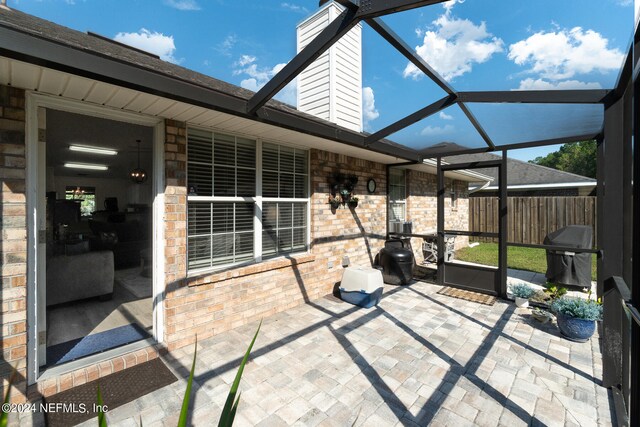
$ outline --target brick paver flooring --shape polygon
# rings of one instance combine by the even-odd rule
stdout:
[[[554,324],[541,324],[530,317],[528,309],[517,309],[514,304],[500,300],[490,306],[437,294],[438,286],[420,282],[404,287],[385,286],[385,295],[378,307],[362,310],[329,296],[265,319],[241,384],[242,397],[235,425],[278,426],[282,425],[333,426],[365,425],[370,426],[418,425],[479,426],[555,425],[580,426],[611,424],[610,397],[607,390],[600,386],[602,367],[598,336],[585,343],[574,343],[562,338]],[[193,425],[216,424],[239,362],[258,324],[250,324],[199,343],[191,419]],[[140,418],[145,426],[176,425],[186,382],[181,381],[108,412],[109,425],[138,425]],[[180,376],[186,377],[191,364],[193,347],[174,351],[166,361]]]

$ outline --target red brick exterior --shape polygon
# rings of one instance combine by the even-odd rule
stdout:
[[[165,202],[166,283],[165,314],[166,321],[165,344],[171,350],[194,343],[196,334],[200,340],[318,298],[331,293],[335,284],[341,280],[343,257],[348,256],[351,265],[372,266],[376,255],[383,246],[387,228],[386,165],[315,149],[310,151],[310,170],[311,190],[310,201],[311,233],[310,252],[287,258],[281,258],[243,267],[187,278],[185,224],[184,217],[186,210],[186,162],[173,160],[173,153],[185,153],[185,124],[167,121],[166,166],[167,180]],[[435,231],[436,211],[436,184],[434,175],[411,171],[409,178],[409,220],[413,220],[416,232]],[[328,203],[330,192],[329,178],[336,172],[357,176],[359,180],[353,194],[360,198],[358,208],[341,207],[333,211]],[[459,197],[457,209],[447,208],[447,213],[456,216],[446,224],[452,228],[467,229],[467,202],[466,183],[455,182],[455,188]],[[377,191],[369,195],[365,186],[369,178],[376,179]],[[414,245],[418,253],[421,244],[417,241]]]
[[[6,391],[7,381],[13,369],[17,370],[12,397],[14,401],[24,401],[26,391],[26,358],[27,344],[26,279],[27,234],[26,227],[26,195],[25,190],[26,170],[25,147],[25,94],[23,90],[0,85],[0,176],[2,188],[0,207],[2,212],[0,246],[2,285],[2,310],[1,314],[2,336],[2,360],[0,364],[0,374],[3,380],[2,394]]]
[[[165,170],[164,212],[165,300],[165,346],[171,350],[193,343],[196,335],[202,339],[330,294],[334,286],[341,278],[343,257],[348,256],[351,265],[370,266],[384,243],[387,228],[386,165],[314,149],[310,150],[310,225],[311,237],[309,253],[275,259],[239,268],[214,272],[196,277],[187,277],[187,252],[186,123],[166,120],[164,162]],[[27,286],[26,222],[25,93],[21,90],[0,85],[0,175],[2,179],[1,222],[2,290],[2,334],[3,360],[0,366],[4,389],[13,366],[17,368],[18,378],[14,385],[13,400],[20,401],[26,398]],[[43,381],[29,388],[30,397],[53,394],[156,357],[156,352],[150,348],[135,352]],[[408,177],[408,220],[414,221],[414,230],[419,233],[436,226],[435,176],[411,171]],[[329,178],[336,172],[359,177],[353,194],[360,198],[358,207],[332,209],[328,203],[330,191]],[[465,199],[466,183],[458,183],[460,194],[457,212],[447,211],[458,216],[459,228],[467,221]],[[366,183],[371,177],[377,181],[377,189],[373,195],[366,192]]]

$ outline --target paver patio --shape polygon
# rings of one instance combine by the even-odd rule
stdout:
[[[235,424],[268,426],[289,425],[329,426],[356,425],[504,425],[611,425],[611,416],[609,391],[600,386],[602,367],[598,336],[586,343],[574,343],[560,337],[555,325],[543,325],[530,318],[528,309],[518,309],[511,303],[498,300],[493,307],[436,294],[440,287],[420,281],[405,287],[385,286],[385,296],[378,307],[362,310],[329,296],[265,319],[241,384],[242,397]],[[241,357],[258,325],[250,324],[199,343],[191,416],[193,425],[213,424],[217,421]],[[141,417],[145,426],[176,425],[186,382],[182,379],[172,385],[108,412],[109,425],[137,425]],[[183,378],[187,377],[193,354],[193,347],[172,352],[166,361]],[[84,425],[95,425],[94,419]]]

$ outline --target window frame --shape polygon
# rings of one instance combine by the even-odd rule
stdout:
[[[403,185],[395,185],[391,183],[391,174],[394,169],[390,169],[389,180],[388,209],[388,227],[391,231],[392,227],[391,224],[403,223],[407,221],[407,169],[396,169],[395,170],[402,171],[403,179]],[[403,207],[403,218],[400,220],[392,220],[393,216],[393,205],[398,205]],[[401,187],[404,189],[403,195],[403,199],[396,199],[392,198],[393,193],[392,186]]]
[[[284,256],[309,253],[310,249],[311,235],[311,167],[310,148],[299,145],[271,140],[240,133],[188,125],[186,130],[187,150],[186,164],[187,168],[186,174],[187,188],[188,190],[189,158],[188,152],[189,138],[189,129],[212,133],[212,145],[214,142],[216,133],[248,139],[255,141],[256,156],[255,175],[255,196],[210,196],[190,195],[187,191],[186,206],[188,212],[189,202],[209,202],[252,203],[254,207],[253,220],[253,257],[248,260],[204,267],[190,268],[188,258],[189,250],[188,213],[186,218],[187,224],[187,257],[186,261],[187,277],[204,273],[225,270],[253,264],[263,262],[262,241],[263,228],[262,223],[263,202],[284,203],[306,203],[306,219],[305,248],[301,250],[276,254],[265,259],[270,261]],[[263,187],[263,143],[302,150],[306,153],[305,158],[307,163],[306,184],[305,190],[307,197],[303,198],[289,197],[285,198],[275,197],[262,197]]]
[[[95,186],[71,185],[65,185],[65,200],[73,200],[81,202],[81,218],[90,218],[97,210],[97,201],[96,188]],[[83,198],[76,198],[75,194],[80,189],[82,193],[92,197],[93,205],[93,209],[87,214],[82,213],[82,206],[83,202],[87,200]],[[67,197],[71,194],[71,198]],[[74,186],[76,190],[74,192]]]

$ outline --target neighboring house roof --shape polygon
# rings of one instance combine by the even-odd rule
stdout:
[[[562,188],[595,187],[598,182],[594,179],[575,174],[554,169],[547,167],[510,158],[508,158],[507,163],[508,189],[545,189]],[[459,155],[443,158],[449,163],[467,163],[477,161],[491,161],[501,159],[501,156],[491,153],[478,153],[474,154]],[[498,183],[498,172],[497,168],[489,168],[487,169],[475,169],[475,171],[492,177]],[[497,184],[483,188],[483,190],[497,190]]]

